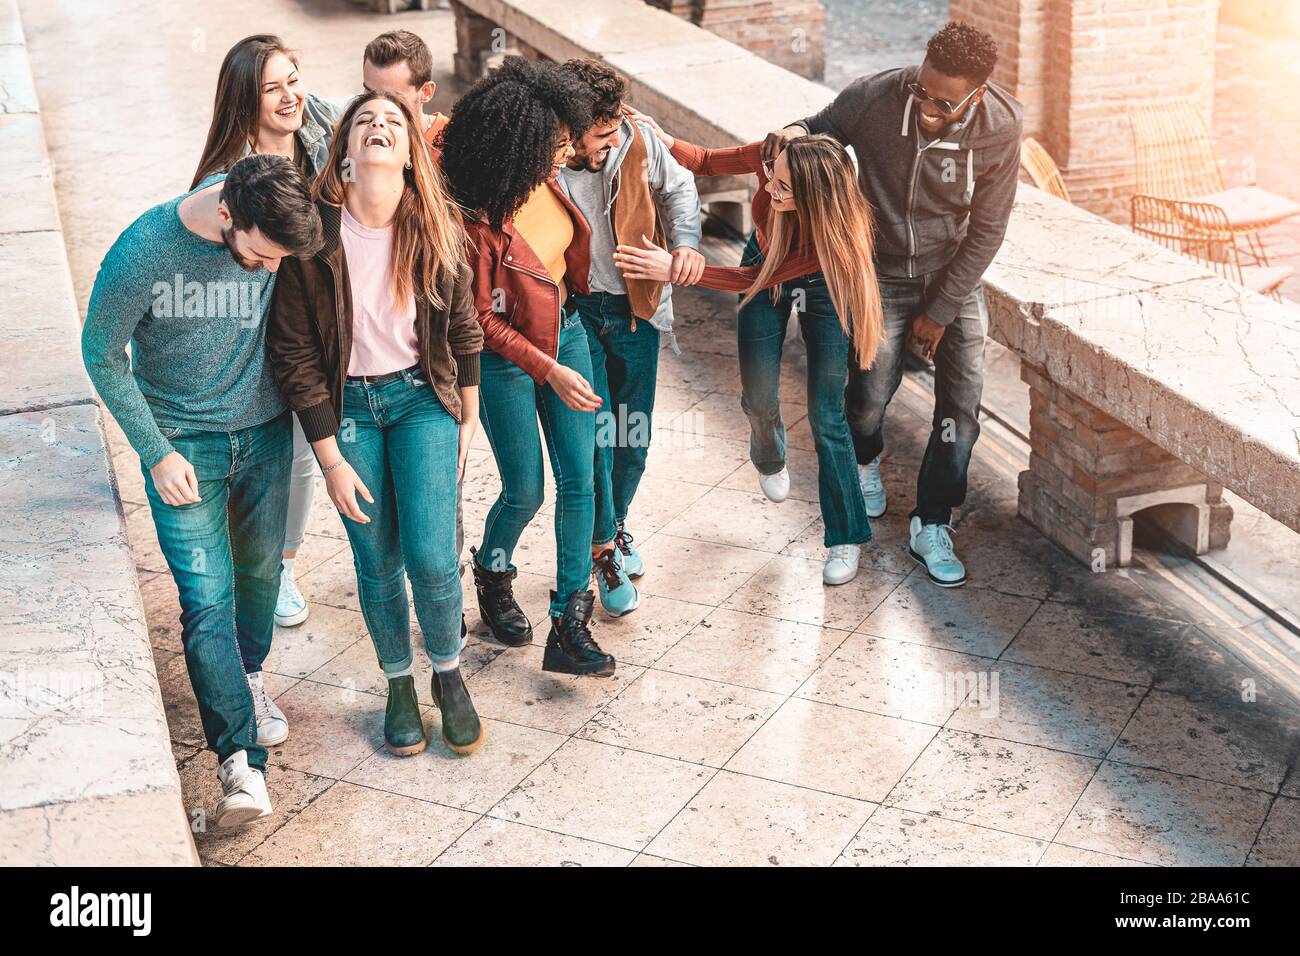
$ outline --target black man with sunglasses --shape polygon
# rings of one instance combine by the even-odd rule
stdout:
[[[978,420],[988,319],[979,281],[1003,242],[1017,186],[1022,125],[1022,105],[989,79],[998,58],[993,37],[967,24],[952,21],[929,40],[923,65],[885,71],[853,81],[823,110],[767,137],[763,158],[774,158],[789,140],[805,134],[828,133],[854,149],[859,162],[859,184],[875,210],[877,267],[886,326],[879,352],[871,369],[849,368],[846,403],[868,515],[879,518],[888,506],[880,472],[885,411],[900,382],[907,349],[934,363],[936,401],[931,436],[918,474],[916,503],[909,526],[910,552],[940,587],[958,587],[966,582],[966,568],[954,553],[950,526],[952,510],[964,503],[970,455],[980,430]]]

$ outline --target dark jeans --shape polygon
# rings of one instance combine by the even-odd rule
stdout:
[[[539,386],[520,367],[486,348],[481,355],[480,416],[501,474],[502,491],[488,513],[478,559],[486,569],[500,572],[512,568],[513,552],[523,531],[543,504],[544,476],[539,418],[556,484],[555,528],[556,538],[556,598],[549,609],[552,617],[561,617],[571,594],[588,589],[592,564],[590,548],[594,518],[593,466],[595,443],[595,414],[571,409],[548,384]],[[582,324],[576,314],[566,314],[562,319],[557,361],[592,381],[590,352]]]
[[[196,472],[201,502],[179,506],[168,505],[158,496],[150,472],[142,466],[146,490],[161,549],[178,588],[184,653],[207,743],[221,762],[240,750],[246,751],[249,767],[266,767],[267,751],[258,744],[253,702],[244,674],[258,672],[271,647],[274,609],[278,594],[292,457],[292,425],[288,411],[271,421],[232,433],[166,428],[162,432]]]
[[[604,544],[616,537],[617,523],[625,520],[645,467],[650,442],[660,344],[659,331],[646,320],[638,320],[633,331],[629,296],[599,292],[574,297],[590,348],[593,388],[603,400],[602,409],[596,413],[596,440],[594,477],[595,509],[593,544]]]
[[[964,503],[970,457],[980,431],[979,414],[988,319],[982,289],[977,288],[964,302],[958,315],[945,331],[934,358],[935,402],[931,433],[918,476],[915,508],[912,513],[926,523],[947,524],[951,519],[952,509]],[[883,427],[886,409],[901,381],[910,324],[927,300],[938,277],[938,273],[910,279],[885,277],[879,279],[885,324],[884,337],[871,370],[851,370],[846,401],[858,462],[866,464],[878,457],[884,449]]]
[[[430,657],[439,661],[452,659],[459,653],[462,601],[456,540],[456,467],[459,427],[417,369],[380,385],[349,380],[345,386],[339,448],[371,493],[373,505],[358,497],[360,508],[371,520],[367,525],[342,518],[353,550],[362,612],[384,671],[399,672],[410,665],[412,654],[406,579],[410,578],[416,616]]]
[[[851,348],[820,272],[781,284],[776,303],[765,290],[738,311],[737,331],[742,387],[742,407],[751,422],[751,461],[762,475],[774,474],[786,465],[786,432],[780,409],[779,382],[784,340],[791,310],[796,310],[807,353],[807,393],[808,413],[818,459],[819,502],[825,528],[824,545],[867,543],[872,535],[858,479],[852,439],[845,415],[845,386]],[[742,259],[742,265],[758,264],[762,258],[752,234]]]

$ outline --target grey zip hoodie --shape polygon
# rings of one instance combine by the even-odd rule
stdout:
[[[621,274],[613,263],[615,240],[611,212],[617,193],[615,181],[628,151],[631,141],[632,120],[623,119],[620,147],[612,151],[602,170],[595,172],[565,168],[559,181],[561,187],[583,214],[592,230],[590,245],[591,263],[589,282],[592,291],[627,294]],[[638,123],[637,130],[647,144],[647,177],[670,250],[682,246],[698,249],[701,237],[700,204],[694,176],[676,161],[648,127]],[[653,326],[667,336],[670,347],[679,352],[673,330],[672,286],[665,283],[659,305],[650,321]],[[640,244],[640,237],[623,237],[624,242]]]
[[[991,82],[982,100],[932,142],[925,142],[916,125],[917,105],[905,86],[919,75],[919,65],[862,77],[850,84],[823,110],[795,123],[811,133],[827,133],[854,149],[858,159],[860,186],[872,204],[875,218],[877,266],[882,275],[911,277],[943,272],[924,311],[934,321],[945,326],[955,318],[964,300],[976,287],[1003,241],[1017,187],[1023,108],[1009,93]]]

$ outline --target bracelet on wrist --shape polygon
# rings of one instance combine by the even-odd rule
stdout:
[[[346,463],[346,459],[341,457],[338,461],[328,466],[322,466],[321,471],[322,475],[326,475]]]

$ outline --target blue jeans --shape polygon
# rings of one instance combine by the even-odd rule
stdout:
[[[593,464],[595,448],[595,414],[571,409],[549,385],[537,385],[521,368],[487,348],[481,355],[480,416],[501,474],[502,491],[488,513],[478,559],[486,569],[499,572],[511,569],[513,553],[521,534],[543,504],[544,474],[538,426],[539,418],[556,484],[555,530],[557,552],[555,597],[550,606],[551,617],[561,616],[571,595],[589,588],[592,563],[590,550],[594,517]],[[562,317],[558,351],[558,362],[592,381],[590,352],[583,327],[577,316],[568,312]]]
[[[826,546],[870,542],[872,535],[860,487],[851,433],[845,415],[845,389],[851,349],[821,272],[782,283],[776,303],[766,289],[738,311],[737,332],[742,388],[742,406],[751,424],[750,458],[761,475],[774,474],[786,465],[786,434],[780,408],[779,386],[782,352],[790,312],[796,310],[807,353],[807,394],[808,414],[818,459],[818,491]],[[755,265],[763,259],[752,234],[742,259],[742,265]]]
[[[451,660],[459,653],[462,601],[456,540],[458,425],[416,367],[381,385],[349,380],[344,388],[343,415],[338,439],[340,450],[375,499],[372,505],[358,496],[359,507],[372,520],[365,524],[342,518],[352,547],[360,603],[381,667],[388,673],[403,671],[413,663],[406,582],[409,575],[416,614],[430,658],[439,661]]]
[[[240,750],[246,751],[250,767],[266,767],[267,751],[258,744],[253,702],[244,674],[258,672],[271,647],[274,608],[277,600],[292,458],[292,426],[288,411],[267,423],[234,432],[213,432],[173,428],[163,428],[163,434],[196,471],[201,502],[179,506],[168,505],[159,497],[149,471],[142,466],[146,491],[161,549],[178,588],[184,653],[207,743],[221,762]]]
[[[633,331],[629,296],[599,292],[574,297],[590,348],[593,387],[604,403],[596,415],[596,442],[594,475],[595,509],[593,544],[606,544],[615,538],[618,522],[624,521],[643,474],[650,442],[660,344],[659,331],[646,320],[638,320]]]
[[[935,355],[935,402],[931,433],[917,479],[916,508],[911,512],[925,523],[947,524],[951,519],[952,509],[964,503],[970,457],[980,431],[979,414],[988,319],[982,289],[977,287],[963,304],[955,320],[946,328]],[[901,381],[908,334],[912,320],[921,311],[941,274],[931,274],[914,278],[880,277],[879,282],[885,323],[884,334],[874,365],[867,371],[852,369],[846,399],[858,461],[865,464],[879,456],[884,448],[884,418],[889,403]]]

